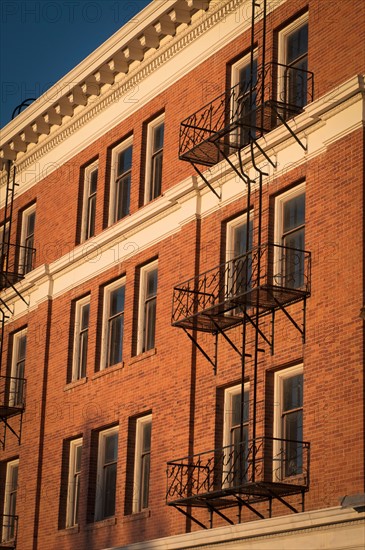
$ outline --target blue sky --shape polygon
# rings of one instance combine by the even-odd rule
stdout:
[[[147,0],[2,0],[0,7],[0,128],[8,123],[15,107],[28,97],[36,98],[41,95],[128,21],[133,20],[138,21],[138,12],[151,2]]]

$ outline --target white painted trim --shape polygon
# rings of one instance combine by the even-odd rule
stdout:
[[[88,240],[93,237],[86,237],[86,233],[88,208],[88,199],[90,195],[90,191],[91,175],[93,172],[98,171],[99,160],[97,160],[84,168],[83,179],[83,189],[82,212],[82,216],[81,229],[80,242],[82,243]],[[97,176],[97,180],[96,201],[97,201],[99,178]]]
[[[83,445],[83,437],[76,439],[69,442],[69,457],[68,480],[67,496],[66,519],[66,528],[72,527],[77,524],[73,522],[75,511],[74,509],[75,501],[74,475],[76,470],[76,449]]]
[[[165,121],[165,112],[148,123],[147,129],[146,144],[145,170],[144,193],[144,204],[150,203],[149,196],[150,188],[151,168],[151,164],[153,141],[155,128],[157,127]],[[164,143],[162,149],[164,155]],[[161,183],[161,195],[162,193],[162,181]],[[163,168],[163,161],[162,166]]]
[[[19,358],[19,342],[21,338],[26,337],[26,347],[27,345],[27,328],[25,328],[13,334],[12,339],[11,369],[11,378],[9,390],[9,405],[12,406],[15,404],[15,396],[19,391],[19,386],[18,382],[14,379],[19,378],[19,374],[17,371],[17,365]],[[20,383],[21,390],[22,394],[22,400],[24,400],[24,395],[25,387],[23,383]],[[24,364],[24,370],[26,366],[26,353],[25,351]],[[25,373],[24,376],[25,379]]]
[[[282,438],[282,427],[281,423],[283,400],[283,380],[290,378],[299,374],[303,374],[303,364],[299,364],[294,366],[277,371],[274,374],[274,394],[273,437],[278,439]],[[273,470],[273,477],[275,469],[274,457],[279,455],[280,451],[280,442],[274,440],[273,445],[273,462],[272,466]],[[273,481],[278,481],[278,476],[277,478]]]
[[[100,370],[104,370],[107,366],[107,355],[108,331],[109,309],[109,300],[111,292],[117,289],[122,287],[126,287],[126,277],[121,277],[121,278],[108,285],[104,287],[103,298],[103,318],[102,327],[101,350],[101,355]]]
[[[131,146],[132,146],[132,158],[133,156],[133,135],[128,138],[115,147],[113,148],[111,156],[111,166],[110,189],[109,209],[108,224],[109,226],[121,220],[116,220],[116,180],[118,173],[118,160],[119,154]],[[131,170],[131,175],[133,168],[133,159],[132,161]]]
[[[11,479],[12,478],[14,469],[18,470],[17,477],[19,472],[19,458],[11,461],[7,462],[6,467],[5,489],[4,492],[4,506],[3,511],[4,515],[10,515],[10,501],[9,503],[10,495],[10,486],[12,482]],[[9,538],[9,533],[7,532],[7,528],[4,524],[2,527],[1,540],[5,542],[12,540],[12,538]]]
[[[145,416],[138,418],[136,422],[135,447],[134,470],[133,489],[132,512],[137,513],[142,510],[141,505],[141,487],[138,486],[141,472],[141,452],[143,432],[144,426],[150,422],[152,426],[152,414],[150,414]]]
[[[144,324],[145,320],[144,315],[144,310],[146,295],[146,289],[147,277],[148,273],[156,269],[158,270],[158,259],[147,264],[140,268],[139,294],[138,305],[138,317],[137,350],[137,355],[141,353],[143,349],[144,331]],[[157,322],[157,314],[156,316],[156,324]]]
[[[72,381],[78,380],[79,378],[77,375],[78,371],[80,350],[79,344],[80,344],[79,340],[81,325],[81,310],[85,305],[90,304],[90,295],[76,301],[75,305],[74,328],[74,340],[73,344],[72,367]]]
[[[98,448],[97,467],[96,491],[95,506],[95,521],[104,519],[102,513],[104,485],[104,480],[103,469],[104,465],[105,445],[106,438],[110,435],[119,434],[119,426],[115,426],[113,427],[99,432]],[[118,458],[119,436],[117,442],[117,465],[118,463]]]

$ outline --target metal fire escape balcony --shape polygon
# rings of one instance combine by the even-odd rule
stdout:
[[[293,67],[272,62],[267,64],[253,76],[254,82],[240,83],[225,92],[184,120],[181,124],[180,135],[179,158],[198,165],[213,166],[231,153],[242,148],[251,141],[255,141],[281,124],[285,124],[293,137],[302,145],[292,130],[287,124],[288,120],[302,112],[305,105],[313,100],[313,73]]]
[[[20,443],[23,413],[25,409],[26,379],[21,377],[4,376],[0,376],[0,419],[4,425],[4,433],[0,442],[4,449],[5,441],[6,427],[17,437],[19,443]],[[10,424],[9,420],[17,415],[19,418],[19,427],[17,430]]]
[[[269,514],[271,518],[271,506],[273,498],[277,499],[292,510],[298,511],[284,499],[291,495],[302,495],[301,502],[303,508],[304,494],[309,489],[309,459],[310,445],[305,442],[264,437],[252,440],[168,462],[167,467],[167,504],[177,508],[184,514],[184,507],[206,508],[222,517],[230,524],[235,523],[221,511],[236,506],[246,507],[263,519],[264,515],[253,506],[257,503],[269,500]],[[189,514],[194,521],[204,528],[207,527]]]
[[[174,287],[173,300],[172,325],[186,329],[194,329],[205,332],[223,331],[242,323],[242,309],[256,308],[263,315],[277,309],[283,310],[286,306],[305,299],[310,293],[310,252],[304,251],[269,243],[256,248],[240,256],[219,265]]]
[[[2,514],[0,517],[0,550],[6,549],[7,550],[11,549],[14,550],[16,547],[17,532],[18,522],[18,516],[6,514]]]
[[[3,243],[1,246],[0,261],[0,290],[7,288],[14,285],[24,278],[25,275],[34,268],[35,260],[35,249],[31,247],[14,244]]]

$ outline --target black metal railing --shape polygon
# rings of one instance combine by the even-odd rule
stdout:
[[[14,549],[16,546],[17,533],[18,521],[18,516],[14,515],[4,514],[0,514],[0,538],[1,542],[0,544],[0,548],[8,548]]]
[[[16,244],[2,244],[0,247],[0,289],[9,287],[22,279],[25,275],[27,273],[34,269],[35,261],[35,256],[36,250],[33,248]]]
[[[174,287],[173,299],[172,324],[189,328],[193,327],[204,329],[205,325],[208,331],[210,326],[209,316],[224,317],[224,322],[229,325],[231,316],[232,323],[240,306],[254,306],[264,309],[270,309],[300,300],[309,295],[310,291],[310,260],[311,256],[309,252],[271,243],[268,243],[252,249],[248,252],[215,267]]]
[[[222,159],[222,146],[229,153],[231,149],[242,147],[250,141],[250,137],[255,139],[270,131],[283,121],[291,118],[301,112],[306,104],[313,101],[314,87],[313,72],[272,62],[256,73],[252,82],[239,83],[223,93],[188,117],[181,123],[179,153],[181,159],[209,166],[213,165]]]
[[[310,446],[308,442],[294,441],[275,438],[260,437],[250,441],[201,453],[188,457],[167,462],[167,492],[166,499],[168,504],[193,501],[197,497],[217,497],[236,493],[240,493],[260,497],[270,496],[270,492],[267,488],[279,494],[290,494],[307,490],[309,486],[309,458]]]
[[[25,407],[26,385],[26,379],[21,377],[4,376],[0,376],[0,416],[4,417],[22,412]]]

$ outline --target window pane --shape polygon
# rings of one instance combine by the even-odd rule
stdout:
[[[305,194],[303,193],[285,202],[284,206],[283,225],[283,229],[284,233],[304,224],[305,222]]]
[[[88,304],[86,304],[82,306],[81,311],[81,330],[88,328],[89,320],[89,313],[90,305]]]
[[[118,176],[119,176],[128,171],[131,169],[132,161],[132,146],[128,147],[119,154],[118,159]]]
[[[153,153],[157,151],[163,147],[164,135],[164,123],[160,124],[154,128],[153,149]]]
[[[98,170],[96,169],[91,172],[90,176],[89,195],[90,196],[96,193],[97,187]]]
[[[154,156],[152,160],[152,169],[151,192],[151,199],[158,197],[161,193],[162,171],[162,164],[163,156],[162,151]]]
[[[116,485],[117,464],[112,464],[105,467],[104,472],[104,507],[103,505],[104,512],[103,517],[105,518],[114,515],[115,511]]]
[[[155,343],[155,329],[156,307],[156,299],[152,299],[146,303],[145,312],[145,351],[153,348]]]
[[[81,470],[81,465],[82,449],[82,445],[78,445],[76,448],[75,453],[75,470],[76,472],[80,472]]]
[[[147,280],[146,297],[149,298],[157,294],[157,283],[158,271],[159,270],[155,269],[153,270],[148,272],[147,276]]]
[[[284,379],[283,386],[283,411],[289,411],[293,409],[299,408],[303,406],[303,375],[301,374]]]
[[[117,314],[118,313],[122,313],[124,310],[124,306],[125,290],[124,286],[122,286],[110,292],[110,311],[109,316],[111,317]]]
[[[86,375],[87,358],[88,338],[88,331],[87,331],[80,333],[79,352],[79,377],[82,378]]]
[[[118,444],[118,434],[116,433],[112,434],[105,437],[105,463],[112,462],[117,460]]]
[[[123,329],[124,319],[122,315],[114,318],[109,321],[109,358],[108,365],[110,366],[115,364],[121,362],[122,358],[123,334]]]
[[[150,469],[150,454],[147,454],[142,457],[141,472],[141,485],[142,489],[141,500],[141,508],[148,508],[149,485]]]
[[[33,212],[29,214],[27,218],[27,228],[26,232],[27,236],[28,236],[34,233],[35,225],[35,212]]]
[[[290,64],[300,57],[306,54],[308,50],[308,24],[305,24],[291,33],[287,38],[287,64]]]
[[[95,228],[96,206],[96,195],[93,195],[90,199],[89,197],[88,206],[87,227],[86,239],[94,236],[95,232]]]
[[[152,424],[151,422],[147,422],[143,424],[143,428],[142,447],[142,452],[144,453],[150,451],[151,447],[151,432]]]
[[[116,187],[117,185],[116,192],[116,222],[129,214],[130,204],[130,183],[131,179],[130,176],[130,172],[125,176],[116,182]]]

